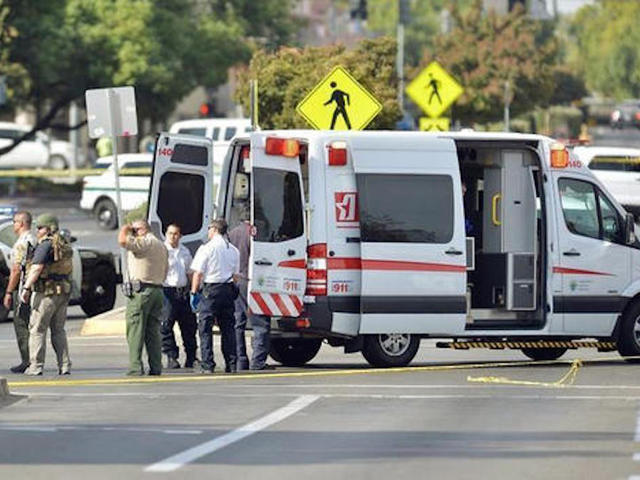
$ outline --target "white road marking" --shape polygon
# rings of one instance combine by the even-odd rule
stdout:
[[[303,409],[320,398],[320,396],[314,395],[304,395],[297,398],[287,405],[255,421],[238,428],[228,433],[197,446],[179,453],[147,467],[144,471],[149,472],[165,472],[174,471],[189,463],[223,448],[231,444],[239,441],[272,425],[281,421]]]

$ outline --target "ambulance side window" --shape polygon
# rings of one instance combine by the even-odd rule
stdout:
[[[297,173],[263,168],[254,168],[252,177],[254,184],[254,220],[256,231],[255,240],[263,242],[280,242],[289,240],[303,235],[303,210],[300,187],[300,179]]]
[[[454,231],[454,201],[452,176],[446,175],[400,175],[378,174],[357,174],[357,180],[360,208],[361,241],[366,242],[389,242],[445,244],[451,241]]]
[[[205,178],[200,175],[172,172],[167,172],[161,176],[159,189],[160,195],[158,199],[157,213],[162,223],[162,231],[165,231],[169,224],[174,223],[178,224],[181,228],[183,236],[201,231],[204,203]]]

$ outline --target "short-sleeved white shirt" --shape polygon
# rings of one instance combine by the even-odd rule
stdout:
[[[182,287],[187,286],[188,280],[188,274],[192,261],[192,256],[189,250],[183,245],[179,245],[175,248],[171,246],[169,242],[164,242],[168,252],[168,271],[163,286],[170,287]]]
[[[191,265],[191,270],[203,274],[203,279],[204,283],[221,283],[230,281],[232,275],[239,273],[239,253],[236,247],[229,242],[220,235],[216,233],[207,243],[200,246],[197,251]]]

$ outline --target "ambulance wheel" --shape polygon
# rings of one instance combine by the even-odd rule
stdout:
[[[567,348],[521,348],[522,353],[531,359],[535,361],[544,361],[555,360],[561,357],[567,350]]]
[[[640,302],[636,301],[624,312],[621,322],[621,326],[617,344],[619,354],[624,357],[636,357],[640,356]],[[630,358],[626,361],[636,362],[640,361],[638,358]]]
[[[113,230],[117,228],[117,209],[115,204],[110,199],[101,199],[96,205],[94,211],[97,221],[99,227],[104,230]]]
[[[313,359],[317,354],[321,347],[322,339],[304,338],[305,339],[297,338],[293,339],[285,338],[271,340],[270,354],[271,358],[285,366],[294,367],[302,366]]]
[[[90,317],[103,313],[112,309],[115,303],[117,282],[116,274],[112,266],[103,264],[95,267],[91,273],[88,285],[84,291],[83,289],[80,305],[85,314]]]
[[[410,334],[379,334],[375,335],[365,335],[362,353],[369,364],[375,367],[400,367],[408,365],[416,355],[419,347],[420,339],[418,336]]]

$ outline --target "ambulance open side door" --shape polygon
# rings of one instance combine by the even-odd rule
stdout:
[[[193,255],[200,244],[206,241],[208,224],[212,218],[214,206],[213,149],[211,139],[185,135],[162,133],[158,138],[155,149],[149,198],[148,218],[152,231],[162,240],[168,224],[175,223],[181,227],[182,235],[181,243],[188,247]]]
[[[306,245],[303,184],[301,174],[298,141],[255,134],[251,136],[250,153],[250,190],[252,237],[249,264],[249,287],[248,304],[252,313],[278,317],[299,317],[303,310],[303,297],[306,285]]]
[[[449,139],[407,136],[402,142],[396,140],[391,148],[388,139],[367,137],[353,138],[347,142],[353,155],[357,186],[361,237],[361,292],[360,307],[361,315],[360,334],[410,333],[454,334],[464,331],[466,312],[466,253],[463,204],[459,166],[454,142]]]

